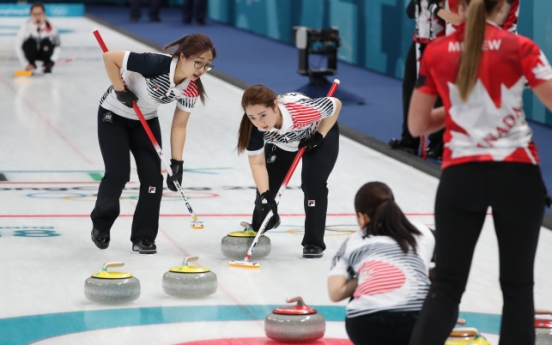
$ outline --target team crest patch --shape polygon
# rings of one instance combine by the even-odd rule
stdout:
[[[310,207],[315,207],[315,200],[308,200],[307,204],[309,208]]]
[[[149,193],[156,193],[156,187],[150,186],[148,190]]]

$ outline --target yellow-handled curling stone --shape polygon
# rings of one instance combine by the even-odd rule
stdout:
[[[552,316],[552,310],[544,310],[538,309],[534,312],[537,316],[535,320],[536,340],[535,345],[552,345],[552,318],[549,316]],[[541,317],[538,315],[547,315],[547,318]]]
[[[227,257],[236,260],[242,260],[247,253],[257,233],[252,228],[250,224],[245,222],[239,224],[245,228],[243,231],[237,231],[229,233],[228,235],[222,238],[221,245],[222,253]],[[268,256],[271,250],[271,242],[269,238],[263,234],[252,253],[251,259],[259,259]]]
[[[162,284],[164,292],[171,296],[180,297],[187,297],[189,298],[206,296],[216,292],[217,286],[217,275],[208,268],[200,266],[192,266],[188,264],[198,260],[198,256],[190,256],[185,258],[181,266],[174,267],[164,274]]]
[[[460,327],[456,328],[456,326],[452,331],[449,337],[445,343],[445,345],[491,345],[487,340],[476,328]],[[466,325],[466,320],[459,318],[456,324],[462,325]]]
[[[108,268],[115,267],[124,267],[124,262],[107,262],[99,272],[95,273],[85,281],[85,286],[84,291],[86,298],[92,301],[100,303],[113,304],[129,302],[137,299],[140,295],[141,289],[139,280],[131,274],[126,272],[113,272],[107,271]]]
[[[267,315],[265,319],[265,332],[268,337],[277,341],[298,343],[312,341],[322,338],[325,332],[325,318],[314,309],[307,306],[301,297],[293,297],[286,300],[287,304],[297,302],[296,306],[286,306],[274,309],[272,313]]]

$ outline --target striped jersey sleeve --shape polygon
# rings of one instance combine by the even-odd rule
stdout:
[[[154,78],[166,74],[169,69],[172,58],[166,55],[154,53],[136,53],[127,51],[124,56],[122,69],[139,73],[146,78]]]
[[[199,92],[197,86],[194,81],[190,81],[186,89],[182,90],[181,94],[177,96],[177,107],[182,110],[187,112],[191,112],[195,105],[199,97]]]
[[[303,98],[295,102],[289,102],[285,104],[285,106],[292,116],[293,124],[292,129],[307,127],[314,123],[318,122],[323,119],[334,115],[336,110],[336,105],[334,99],[327,97],[322,98],[312,99]]]

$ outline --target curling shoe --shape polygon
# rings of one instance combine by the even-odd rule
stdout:
[[[419,142],[415,141],[411,141],[404,139],[400,139],[392,138],[388,143],[391,148],[397,150],[403,151],[409,154],[415,155],[419,154],[418,153]]]
[[[153,239],[149,238],[144,238],[133,244],[132,250],[141,254],[156,254],[157,252],[155,242]]]
[[[93,228],[91,234],[91,238],[94,243],[98,248],[103,250],[104,249],[108,248],[110,240],[110,236],[109,233],[103,233],[101,232],[97,229]]]
[[[323,251],[324,251],[320,246],[311,244],[306,244],[303,249],[303,258],[322,258],[323,256]]]

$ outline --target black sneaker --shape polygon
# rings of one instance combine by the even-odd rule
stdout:
[[[132,250],[135,251],[139,252],[141,254],[156,254],[157,252],[156,248],[155,241],[149,238],[144,238],[133,244]]]
[[[91,234],[91,236],[92,240],[97,247],[102,250],[108,248],[110,240],[110,237],[109,233],[102,233],[98,230],[93,228]]]
[[[433,145],[429,144],[426,151],[426,155],[428,158],[435,159],[440,161],[442,160],[443,148],[443,144],[439,144]]]
[[[419,144],[415,142],[411,142],[403,139],[400,139],[392,138],[388,143],[391,148],[400,150],[413,155],[417,155],[418,154]]]
[[[440,150],[432,148],[428,148],[426,151],[426,157],[440,161],[442,161],[442,150]]]
[[[54,67],[54,62],[52,61],[48,61],[44,63],[44,65],[43,69],[44,73],[51,73],[52,71],[53,65]]]
[[[303,249],[303,257],[306,258],[322,258],[323,256],[323,251],[324,251],[320,246],[311,244],[306,244]]]

